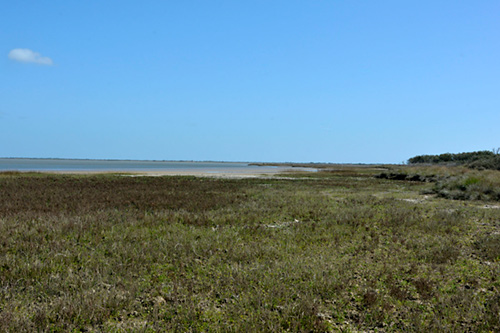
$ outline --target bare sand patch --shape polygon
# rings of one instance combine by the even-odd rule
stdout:
[[[305,171],[312,172],[318,171],[316,169],[296,167],[262,167],[257,169],[239,170],[222,169],[218,170],[153,170],[155,171],[147,170],[75,170],[53,171],[48,171],[43,173],[62,174],[89,175],[106,174],[123,174],[124,176],[139,177],[181,176],[211,177],[216,178],[233,178],[237,179],[248,178],[263,178],[270,177],[287,172]]]

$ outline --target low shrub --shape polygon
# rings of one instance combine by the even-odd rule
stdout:
[[[434,175],[429,175],[413,174],[402,172],[384,172],[380,174],[375,176],[375,178],[381,179],[398,180],[410,181],[423,182],[435,182],[438,178]]]
[[[487,169],[492,170],[500,170],[500,155],[496,155],[491,157],[477,160],[468,164],[467,166],[474,169],[483,170]]]
[[[484,171],[482,172],[473,172],[458,176],[451,177],[440,181],[436,183],[433,189],[434,193],[441,197],[458,200],[475,200],[498,201],[500,200],[500,173],[496,171]]]

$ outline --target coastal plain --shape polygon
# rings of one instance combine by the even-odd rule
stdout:
[[[463,169],[443,168],[438,171],[423,167],[417,171],[401,166],[318,166],[318,172],[300,171],[261,175],[229,173],[223,177],[147,174],[137,178],[123,173],[91,174],[65,174],[0,172],[0,330],[8,332],[33,331],[144,331],[260,331],[272,332],[299,331],[500,331],[500,212],[498,201],[481,199],[451,200],[439,194],[442,188],[434,182],[436,171],[463,177]],[[431,176],[389,178],[380,176],[383,171],[399,173],[409,171]]]

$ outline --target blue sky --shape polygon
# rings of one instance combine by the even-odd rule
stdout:
[[[0,16],[0,157],[30,157],[305,162],[399,163],[415,155],[484,150],[500,147],[500,1],[143,1],[18,1],[2,3]]]

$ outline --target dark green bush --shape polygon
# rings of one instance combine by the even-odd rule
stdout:
[[[446,153],[438,155],[420,155],[410,158],[408,161],[409,164],[453,164],[462,165],[477,162],[475,161],[487,160],[498,157],[500,161],[500,157],[491,151],[478,151],[474,152],[459,153],[457,154]]]

